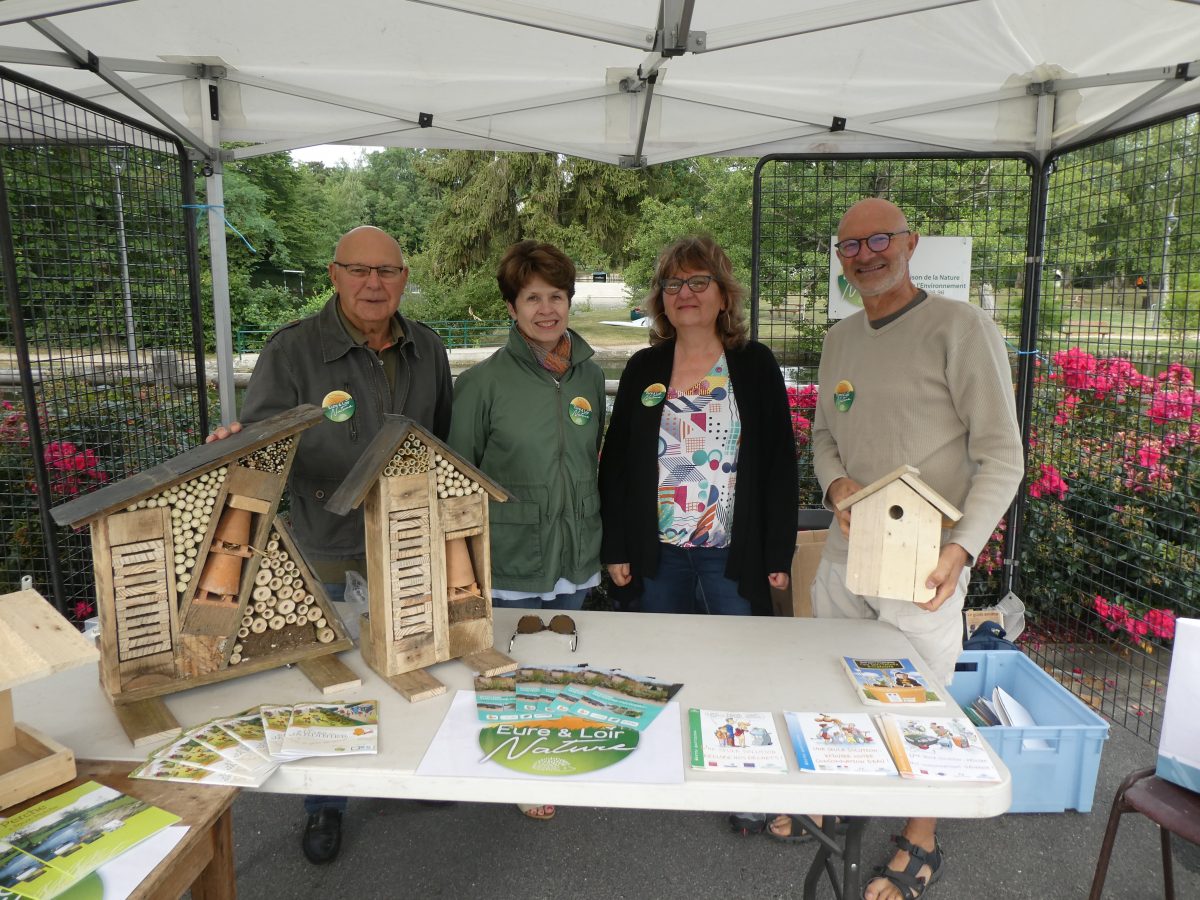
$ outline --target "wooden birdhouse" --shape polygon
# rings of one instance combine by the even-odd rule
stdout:
[[[361,622],[359,642],[365,661],[411,702],[442,694],[446,687],[422,669],[439,662],[459,658],[481,675],[492,675],[516,669],[516,662],[493,649],[488,496],[502,502],[509,496],[505,490],[408,417],[387,416],[383,427],[325,507],[340,516],[364,503],[369,615]]]
[[[37,731],[14,721],[11,691],[15,686],[96,660],[97,652],[94,646],[85,638],[36,591],[26,590],[0,596],[0,809],[13,805],[73,779],[76,774],[75,758],[71,750]]]
[[[852,508],[846,578],[847,588],[855,594],[919,602],[931,600],[934,593],[925,586],[925,581],[938,564],[944,518],[951,524],[961,518],[961,512],[921,480],[918,469],[905,465],[841,501],[837,507],[840,512]]]
[[[311,572],[276,513],[301,433],[322,419],[322,409],[308,404],[248,426],[226,439],[197,447],[164,463],[51,510],[59,525],[90,524],[100,627],[101,681],[133,743],[148,743],[177,732],[178,726],[161,699],[162,695],[295,662],[322,689],[341,689],[361,682],[331,654],[353,647],[319,580]]]

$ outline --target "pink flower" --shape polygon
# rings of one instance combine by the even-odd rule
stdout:
[[[1052,465],[1042,463],[1040,477],[1028,486],[1029,494],[1035,498],[1040,498],[1046,495],[1053,495],[1060,500],[1064,498],[1069,488],[1068,484],[1062,477],[1058,470]]]
[[[1190,420],[1197,404],[1196,391],[1189,387],[1176,390],[1164,390],[1160,388],[1153,396],[1148,412],[1150,419],[1158,425],[1173,420]]]
[[[1078,347],[1072,347],[1067,350],[1056,352],[1051,359],[1054,364],[1062,369],[1063,381],[1068,388],[1077,389],[1082,389],[1090,386],[1090,375],[1096,370],[1097,362],[1094,356]]]
[[[1171,363],[1165,371],[1161,372],[1158,376],[1159,383],[1163,385],[1170,385],[1189,386],[1194,383],[1194,376],[1191,370],[1179,363]]]
[[[1173,640],[1175,633],[1175,613],[1168,609],[1150,609],[1143,618],[1151,634],[1156,637],[1165,640]]]

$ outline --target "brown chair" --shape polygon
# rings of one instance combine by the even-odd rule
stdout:
[[[1200,795],[1156,776],[1153,767],[1132,772],[1122,783],[1115,794],[1092,884],[1089,900],[1100,900],[1121,816],[1128,812],[1139,812],[1158,825],[1160,829],[1165,899],[1174,900],[1174,886],[1170,834],[1175,834],[1195,844],[1200,844]]]

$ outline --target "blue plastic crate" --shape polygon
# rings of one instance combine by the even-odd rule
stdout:
[[[1091,811],[1103,743],[1108,737],[1109,725],[1023,653],[1010,651],[970,651],[961,653],[949,691],[957,703],[965,707],[981,695],[990,698],[997,684],[1025,707],[1038,725],[1025,728],[996,726],[981,729],[981,733],[1010,770],[1012,777],[1012,812],[1060,812],[1070,808],[1083,812]],[[1025,747],[1026,739],[1039,739],[1049,746]]]

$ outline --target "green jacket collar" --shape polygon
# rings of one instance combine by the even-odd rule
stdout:
[[[338,313],[338,296],[335,292],[318,314],[320,342],[323,361],[327,363],[340,358],[361,345],[357,343],[347,330]],[[422,357],[412,338],[413,328],[411,322],[397,312],[395,316],[404,336],[398,345],[402,353],[411,352],[418,361]]]

